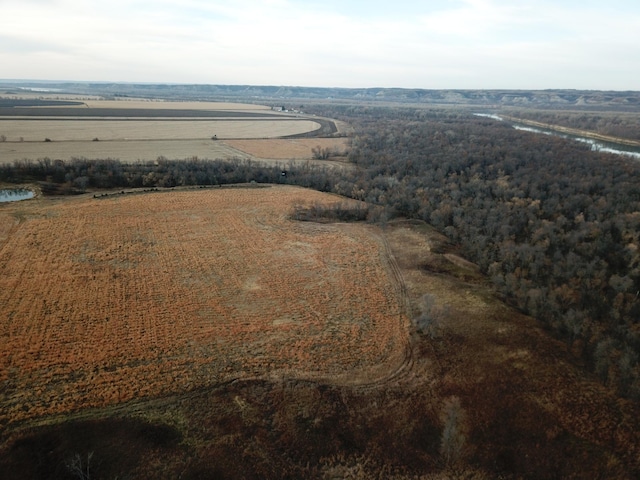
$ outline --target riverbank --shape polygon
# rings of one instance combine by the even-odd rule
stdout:
[[[631,140],[623,138],[599,134],[591,131],[572,128],[534,121],[501,114],[499,116],[503,119],[508,121],[530,126],[554,131],[565,134],[583,137],[599,141],[635,147],[640,147],[640,141]]]

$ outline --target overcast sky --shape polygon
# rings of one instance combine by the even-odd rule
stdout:
[[[473,88],[640,90],[640,0],[442,0],[438,1],[368,0],[99,0],[0,0],[0,78],[68,80],[343,87]]]

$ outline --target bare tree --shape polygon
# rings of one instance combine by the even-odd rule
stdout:
[[[442,431],[440,452],[447,465],[453,465],[457,463],[461,460],[465,445],[467,436],[467,420],[465,412],[458,397],[453,396],[445,400],[441,415],[441,419],[443,423],[443,431]]]
[[[415,320],[417,327],[424,333],[428,335],[433,339],[439,336],[440,323],[450,314],[450,309],[449,305],[441,305],[437,304],[435,296],[431,294],[425,294],[422,298],[419,305],[421,313]]]
[[[321,146],[317,146],[317,147],[312,148],[312,152],[314,160],[315,159],[321,160],[325,160],[327,159],[331,156],[331,152],[330,148],[327,147],[323,148]]]
[[[82,456],[78,453],[77,453],[66,462],[66,466],[68,470],[72,475],[80,480],[89,480],[92,478],[91,469],[91,461],[93,457],[94,453],[93,451],[87,454],[85,463]]]

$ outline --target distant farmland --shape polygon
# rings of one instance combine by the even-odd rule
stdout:
[[[214,135],[218,138],[265,138],[301,134],[320,127],[314,121],[277,119],[221,120],[209,121],[197,119],[172,120],[166,119],[140,120],[97,120],[93,119],[77,120],[50,120],[14,120],[0,125],[8,139],[21,138],[26,142],[42,142],[46,137],[55,142],[62,141],[90,141],[94,139],[116,141],[139,140],[160,140],[211,139]]]
[[[294,205],[332,203],[334,196],[292,187],[276,186],[265,188],[229,188],[121,195],[99,200],[88,196],[52,203],[38,200],[2,207],[0,217],[0,425],[88,408],[113,405],[137,398],[160,396],[236,379],[257,378],[310,378],[357,384],[377,381],[399,367],[405,358],[408,338],[408,322],[386,245],[372,226],[304,223],[288,219]]]
[[[80,105],[0,107],[0,162],[48,157],[65,160],[73,158],[115,158],[126,162],[152,160],[160,156],[178,159],[196,157],[216,159],[238,156],[243,154],[227,146],[220,146],[217,141],[227,139],[266,139],[305,135],[316,130],[324,134],[335,132],[336,128],[333,122],[301,115],[275,112],[263,106],[184,102],[134,102],[90,101]]]

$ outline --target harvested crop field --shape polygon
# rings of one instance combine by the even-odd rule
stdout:
[[[221,141],[213,141],[208,138],[198,140],[143,140],[64,142],[53,142],[49,143],[35,142],[15,144],[8,143],[0,143],[0,164],[4,158],[9,163],[19,159],[38,159],[46,156],[53,159],[70,159],[77,158],[100,159],[117,159],[122,162],[131,163],[142,161],[154,161],[159,157],[181,160],[197,157],[203,159],[217,159],[248,158],[243,152],[232,148]]]
[[[74,158],[112,158],[127,162],[142,160],[154,160],[159,156],[178,159],[195,157],[214,159],[242,156],[242,152],[231,149],[210,138],[215,135],[220,140],[227,138],[264,138],[284,136],[311,131],[320,126],[312,121],[277,119],[273,120],[212,121],[194,120],[165,121],[159,120],[133,121],[75,120],[49,120],[0,122],[0,127],[9,140],[0,143],[0,163],[10,163],[16,160],[42,158],[46,157],[67,160]],[[311,157],[310,148],[307,156]]]
[[[0,122],[0,127],[9,140],[19,140],[13,143],[13,148],[19,148],[22,142],[43,142],[47,138],[53,141],[91,141],[95,138],[102,140],[135,140],[186,139],[210,139],[214,135],[218,138],[267,138],[308,132],[321,127],[317,122],[305,120],[269,119],[220,120],[187,119],[179,120],[160,119],[146,120],[105,120],[85,119],[83,120],[16,120]]]
[[[275,112],[264,106],[206,102],[87,101],[77,105],[24,107],[16,106],[0,107],[0,163],[10,163],[16,160],[45,158],[68,160],[75,158],[112,158],[127,162],[155,160],[159,156],[178,159],[196,157],[213,159],[234,157],[243,153],[211,144],[217,139],[265,139],[314,134],[309,132],[334,132],[337,128],[333,122],[300,115],[292,115]]]
[[[4,227],[0,237],[0,315],[0,425],[93,407],[113,405],[138,398],[159,396],[214,385],[234,379],[263,378],[313,378],[348,384],[372,383],[397,369],[405,359],[408,337],[408,323],[389,251],[373,226],[302,223],[288,219],[294,204],[336,202],[333,196],[293,187],[277,186],[266,188],[226,188],[119,195],[101,199],[86,197],[52,201],[40,199],[2,206],[0,213]]]
[[[173,109],[208,110],[221,111],[221,110],[244,111],[271,111],[270,107],[262,105],[242,103],[222,102],[192,101],[180,101],[158,100],[141,99],[135,100],[108,100],[94,99],[82,102],[89,108],[101,108],[124,109],[140,108],[147,109]]]

